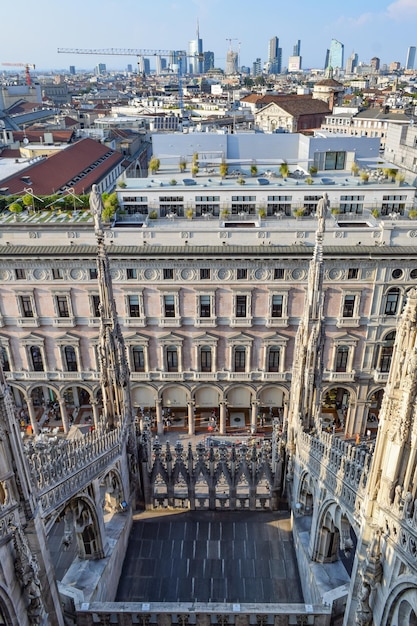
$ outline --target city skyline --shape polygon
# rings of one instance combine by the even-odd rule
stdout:
[[[283,0],[263,0],[255,6],[250,0],[242,0],[238,6],[231,0],[212,0],[209,5],[202,0],[190,0],[186,5],[178,0],[162,0],[157,4],[125,0],[121,5],[113,0],[92,0],[87,4],[77,0],[72,0],[70,22],[68,18],[68,5],[52,4],[51,0],[38,0],[35,13],[31,0],[22,0],[19,4],[19,14],[14,8],[8,8],[8,24],[12,26],[14,11],[18,26],[18,36],[15,28],[4,29],[0,46],[0,62],[30,63],[36,65],[36,70],[68,69],[71,64],[79,68],[91,69],[100,62],[105,62],[108,69],[123,69],[135,62],[134,57],[88,56],[56,53],[58,48],[100,49],[117,48],[188,50],[188,42],[195,38],[197,20],[204,51],[214,51],[216,67],[225,67],[227,49],[240,50],[240,65],[251,67],[255,59],[260,57],[263,63],[268,60],[268,45],[271,37],[278,36],[282,50],[282,66],[286,67],[296,41],[301,40],[303,68],[322,68],[325,53],[333,38],[344,43],[346,58],[354,51],[362,62],[368,63],[372,57],[379,57],[382,64],[398,61],[405,66],[408,47],[417,44],[414,26],[417,18],[417,0],[367,0],[365,9],[361,0],[353,0],[342,9],[330,0],[318,0],[314,3],[304,0],[299,0],[295,17]],[[121,28],[110,30],[108,26],[120,22]],[[129,26],[128,32],[122,24],[126,21]]]

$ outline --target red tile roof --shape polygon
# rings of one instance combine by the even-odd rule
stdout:
[[[94,183],[98,183],[114,168],[123,161],[123,155],[91,139],[87,138],[81,140],[56,154],[49,157],[22,170],[16,175],[1,181],[1,186],[8,186],[10,195],[22,192],[25,187],[30,187],[35,195],[50,195],[66,187],[73,187],[76,194],[88,193]],[[31,183],[22,181],[22,176],[30,178]],[[80,180],[75,180],[77,176]],[[90,167],[91,171],[87,172]]]
[[[49,130],[43,127],[38,129],[26,129],[26,131],[13,131],[13,137],[14,141],[22,142],[25,137],[29,140],[29,143],[33,143],[44,142],[44,133],[52,134],[53,142],[56,143],[70,143],[74,136],[74,130]]]

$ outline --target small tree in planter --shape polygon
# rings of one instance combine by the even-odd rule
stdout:
[[[360,176],[362,182],[367,183],[369,179],[369,173],[366,171],[361,171]]]
[[[28,209],[31,208],[29,209],[35,210],[34,199],[30,194],[27,194],[23,196],[22,201],[25,207]]]
[[[411,209],[410,211],[409,209],[408,215],[409,219],[417,219],[417,209]]]
[[[186,159],[181,159],[179,163],[179,169],[181,173],[184,173],[186,169],[187,164],[185,160]]]
[[[353,162],[351,167],[351,171],[353,175],[353,176],[357,176],[359,172],[360,169],[357,163],[355,162]]]
[[[314,182],[313,178],[309,177],[308,176],[305,180],[305,183],[309,185],[312,185]]]
[[[371,210],[371,215],[376,218],[377,218],[381,215],[380,214],[379,210],[375,208]]]
[[[219,166],[219,173],[222,179],[226,177],[228,173],[228,166],[226,162],[222,162]]]
[[[251,176],[254,177],[257,175],[258,171],[258,169],[256,165],[251,165],[250,170]]]
[[[230,213],[229,209],[225,208],[226,209],[222,209],[221,213],[221,217],[223,218],[227,218],[230,214]]]
[[[176,179],[171,179],[169,184],[172,186],[178,185],[177,184],[177,183]]]
[[[404,183],[405,179],[405,175],[403,173],[399,172],[398,172],[395,177],[395,179],[396,183],[400,186]]]
[[[187,218],[188,219],[192,219],[193,217],[193,210],[192,208],[188,208],[185,213],[185,214]]]
[[[158,158],[154,157],[152,157],[149,163],[149,169],[152,174],[156,173],[159,170],[160,166],[160,161]]]
[[[14,215],[16,221],[18,216],[23,210],[23,209],[21,205],[18,203],[16,202],[9,205],[8,209],[11,213],[15,214]]]
[[[246,182],[244,178],[243,177],[239,177],[237,180],[237,183],[241,185],[244,185]]]
[[[119,182],[118,180],[117,186],[120,188],[126,188],[126,186],[127,186],[125,181],[121,180]]]
[[[340,214],[340,209],[338,207],[335,207],[331,208],[331,213],[332,215],[336,215]]]
[[[316,175],[318,171],[317,167],[316,167],[312,165],[312,166],[309,167],[309,172],[311,176],[312,176]]]
[[[199,171],[199,167],[197,163],[196,163],[192,165],[191,172],[193,177],[197,175]]]
[[[299,209],[295,209],[293,213],[296,218],[300,218],[304,216],[304,208],[297,208]]]
[[[149,213],[149,219],[154,220],[156,220],[158,218],[158,214],[156,210],[151,210]]]
[[[279,171],[282,177],[285,179],[288,177],[289,172],[289,168],[288,163],[284,161],[280,166],[279,169]]]
[[[267,215],[267,212],[265,208],[264,207],[260,207],[262,208],[259,208],[258,213],[260,219],[264,219]]]

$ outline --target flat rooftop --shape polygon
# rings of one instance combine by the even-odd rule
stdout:
[[[289,516],[287,512],[202,512],[198,511],[174,512],[151,512],[135,514],[116,598],[116,602],[190,602],[274,603],[302,603],[303,599],[298,572]]]

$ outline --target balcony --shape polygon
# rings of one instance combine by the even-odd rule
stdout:
[[[261,380],[264,381],[286,381],[287,379],[287,372],[262,372],[261,376]]]
[[[193,372],[193,380],[198,381],[214,381],[218,380],[218,373],[216,372]]]
[[[253,376],[253,372],[227,372],[227,379],[230,381],[251,381]]]
[[[55,327],[63,328],[68,327],[75,327],[76,323],[75,317],[55,317],[57,318],[52,318],[52,325]]]
[[[374,382],[377,383],[386,383],[388,380],[389,373],[387,372],[382,372],[374,369],[373,374]]]
[[[40,324],[38,315],[33,317],[20,317],[16,319],[17,326],[24,327],[39,327]]]
[[[353,370],[349,372],[340,372],[325,370],[323,374],[323,380],[327,382],[354,382],[356,372]]]
[[[348,328],[359,327],[360,325],[360,317],[344,317],[338,319],[336,325],[339,328]]]
[[[131,381],[147,381],[151,379],[151,374],[148,372],[142,371],[144,372],[131,372],[130,377]]]

